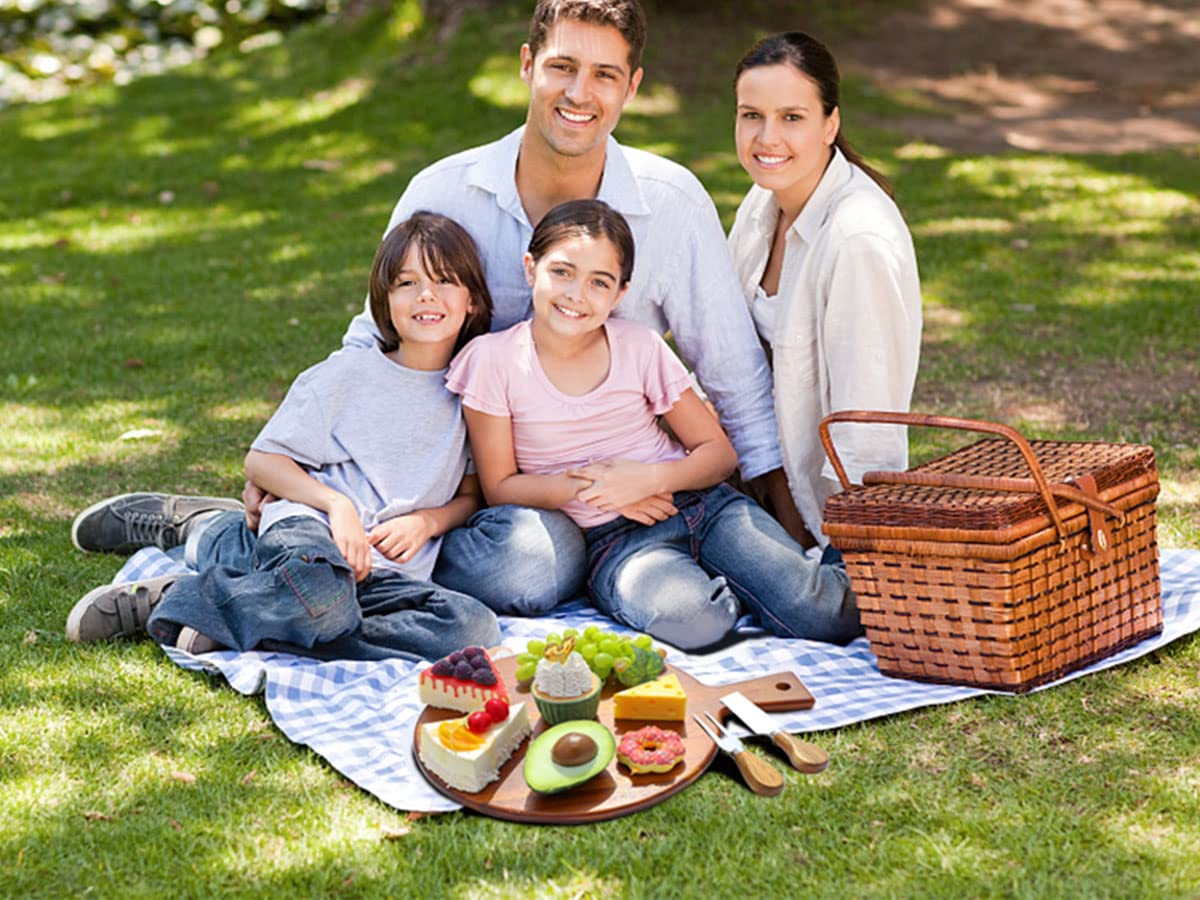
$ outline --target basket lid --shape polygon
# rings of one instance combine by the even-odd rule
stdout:
[[[1050,520],[1041,495],[921,485],[881,484],[858,487],[833,495],[827,501],[824,513],[826,531],[832,535],[850,526],[954,529],[972,531],[1004,531],[1034,519]],[[1123,486],[1156,474],[1153,447],[1121,443],[1050,441],[1029,442],[1049,482],[1066,483],[1086,474],[1095,477],[1100,496],[1116,497],[1125,493]],[[985,439],[913,468],[914,472],[1022,479],[1031,475],[1017,446],[1005,440]]]

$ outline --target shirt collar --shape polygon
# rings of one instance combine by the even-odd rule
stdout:
[[[835,145],[830,160],[816,188],[790,229],[800,236],[807,243],[812,243],[825,219],[835,194],[852,176],[852,166]],[[772,236],[779,217],[779,206],[771,192],[762,188],[758,188],[763,194],[763,201],[753,210],[751,218],[755,228],[763,235]]]
[[[826,218],[833,199],[838,190],[848,182],[852,174],[851,165],[838,148],[834,145],[830,161],[815,190],[792,226],[806,243],[812,243]]]
[[[468,178],[470,184],[494,195],[499,206],[521,221],[527,221],[516,187],[515,177],[517,160],[524,130],[524,125],[488,146],[469,171]],[[611,135],[607,139],[605,165],[597,197],[625,216],[649,215],[650,211],[624,150]]]
[[[499,140],[487,146],[467,173],[469,184],[494,195],[499,206],[521,221],[525,221],[526,217],[516,190],[515,173],[523,125]]]

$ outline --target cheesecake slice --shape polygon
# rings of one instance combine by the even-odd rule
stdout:
[[[419,678],[419,699],[423,704],[464,712],[470,712],[483,709],[488,700],[495,698],[508,702],[509,694],[486,651],[479,647],[468,647],[439,660],[422,672]]]
[[[483,735],[473,732],[468,726],[466,717],[427,723],[421,726],[418,754],[425,769],[453,788],[469,793],[476,793],[498,778],[500,769],[531,731],[525,703],[510,707],[506,720],[492,725]]]

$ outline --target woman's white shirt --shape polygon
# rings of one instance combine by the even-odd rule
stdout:
[[[752,317],[759,335],[768,345],[772,343],[779,304],[777,295],[767,295],[764,289],[759,285],[751,299],[750,306]]]
[[[763,339],[771,345],[776,412],[783,464],[796,505],[811,533],[825,544],[820,527],[825,499],[841,488],[821,446],[817,425],[829,412],[846,409],[908,410],[916,377],[922,321],[919,279],[911,235],[896,205],[873,180],[836,150],[816,190],[786,234],[784,258],[777,295],[767,299],[760,286],[780,211],[772,192],[754,185],[740,206],[728,239],[744,294]],[[834,443],[852,481],[859,482],[864,471],[907,468],[907,432],[897,426],[844,424],[833,429]]]

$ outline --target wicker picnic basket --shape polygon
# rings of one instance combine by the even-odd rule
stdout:
[[[1000,424],[921,414],[844,411],[829,415],[820,425],[820,438],[844,490],[826,502],[824,530],[843,555],[856,593],[866,633],[882,673],[913,679],[1021,692],[1099,660],[1162,630],[1155,510],[1159,484],[1153,449],[1143,445],[1092,442],[1026,441],[1018,432]],[[1009,440],[984,439],[906,472],[867,472],[860,487],[851,485],[831,439],[830,425],[841,422],[941,427],[994,434]]]

